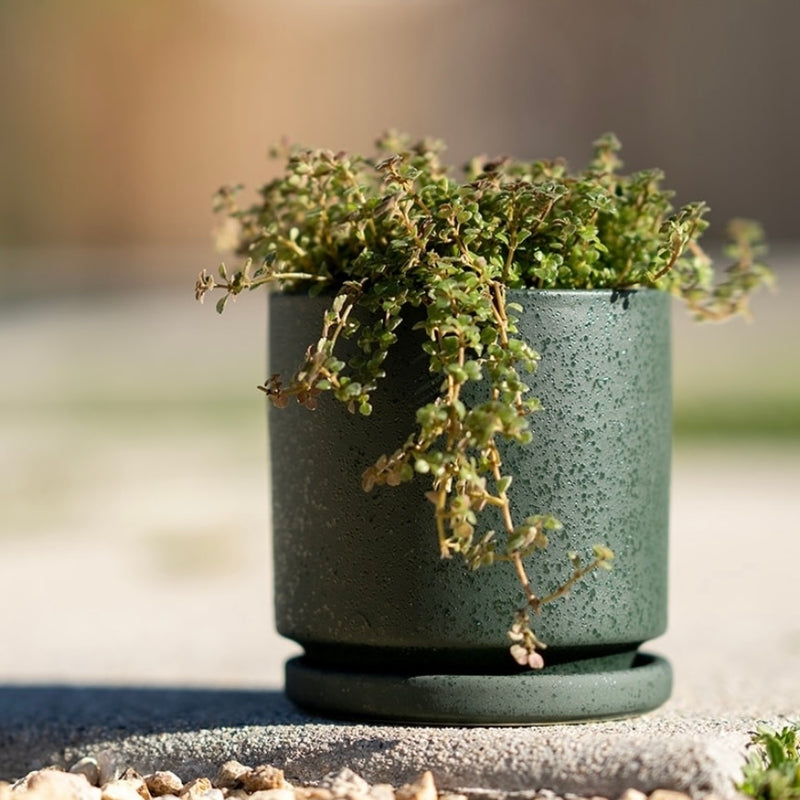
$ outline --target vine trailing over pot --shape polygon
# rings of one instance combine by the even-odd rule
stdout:
[[[261,387],[275,406],[285,407],[292,398],[312,411],[325,391],[354,412],[370,416],[374,393],[384,375],[384,362],[404,319],[417,318],[431,372],[442,379],[437,397],[416,410],[416,429],[363,472],[363,489],[399,485],[421,474],[429,480],[428,492],[441,557],[461,556],[472,570],[501,561],[512,564],[525,597],[510,626],[511,654],[520,665],[540,668],[545,644],[536,637],[530,620],[544,605],[563,596],[590,571],[610,568],[614,553],[601,543],[590,554],[569,553],[570,570],[562,584],[547,591],[533,586],[525,561],[560,528],[557,512],[514,518],[510,498],[513,477],[503,469],[502,447],[531,442],[530,415],[541,409],[524,378],[536,369],[539,354],[516,332],[518,306],[506,300],[507,289],[658,289],[680,296],[698,319],[718,320],[746,310],[748,294],[771,278],[762,262],[762,232],[757,224],[739,219],[729,224],[731,264],[719,282],[698,240],[707,226],[707,205],[697,202],[674,210],[658,169],[621,174],[620,143],[610,134],[595,142],[593,159],[583,171],[572,173],[564,161],[471,160],[458,180],[440,160],[443,143],[388,134],[377,142],[377,158],[288,147],[274,153],[285,159],[285,173],[262,187],[258,203],[244,208],[237,201],[238,187],[222,187],[214,203],[235,231],[235,253],[247,260],[232,273],[222,264],[216,278],[203,269],[196,284],[196,298],[221,288],[217,311],[240,292],[271,284],[289,292],[331,293],[318,341],[310,344],[294,376],[271,375]],[[342,340],[353,340],[357,354],[345,360],[339,357]],[[484,510],[495,509],[496,530],[481,525]]]

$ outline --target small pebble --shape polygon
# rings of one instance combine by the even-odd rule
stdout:
[[[677,791],[662,789],[658,789],[649,795],[650,800],[692,800],[687,794]]]
[[[333,794],[329,789],[321,787],[294,787],[293,791],[294,791],[295,800],[333,800]]]
[[[25,776],[14,781],[11,786],[12,791],[27,789],[31,780],[45,772],[61,771],[54,767],[46,767],[41,770],[32,771],[27,773]]]
[[[92,786],[100,786],[101,772],[97,759],[91,757],[84,757],[75,763],[68,771],[72,774],[78,774],[83,775]]]
[[[396,800],[395,790],[392,785],[384,783],[371,785],[368,795],[369,800]]]
[[[242,780],[245,775],[251,772],[251,768],[246,766],[235,760],[229,760],[220,766],[213,781],[214,786],[221,789],[235,789],[242,787]]]
[[[248,800],[252,796],[243,789],[230,789],[226,788],[221,790],[226,799],[227,800]]]
[[[116,783],[124,783],[135,790],[142,800],[151,800],[151,795],[143,777],[133,767],[128,767],[120,776]]]
[[[176,774],[170,771],[158,771],[149,775],[145,776],[144,780],[146,785],[152,796],[162,797],[166,795],[171,795],[178,796],[183,788],[183,782]]]
[[[294,793],[292,789],[286,788],[279,789],[271,789],[257,790],[251,794],[248,795],[251,800],[294,800]]]
[[[20,788],[27,790],[28,796],[32,798],[38,797],[50,799],[69,800],[100,800],[100,789],[91,786],[85,776],[73,774],[54,769],[46,769],[29,774],[25,779],[22,787],[15,787],[13,793]]]
[[[200,777],[185,784],[179,793],[179,797],[185,800],[195,800],[202,797],[213,788],[211,780],[205,777]]]
[[[370,787],[366,780],[347,767],[346,767],[337,772],[327,774],[319,784],[324,788],[329,789],[335,798],[350,798],[350,800],[355,800],[368,794]]]
[[[617,800],[647,800],[647,795],[639,790],[632,788],[628,788]]]
[[[243,788],[249,792],[254,792],[264,790],[269,790],[286,789],[290,788],[285,780],[284,771],[269,765],[261,765],[249,771],[241,777],[241,781]]]
[[[437,800],[437,792],[433,775],[430,771],[425,771],[417,780],[398,789],[396,793],[397,800]]]
[[[122,778],[108,782],[102,788],[102,800],[151,800],[151,796],[142,778],[137,775],[137,777],[132,777]],[[126,771],[129,775],[133,771]]]

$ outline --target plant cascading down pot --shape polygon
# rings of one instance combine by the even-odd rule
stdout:
[[[564,535],[533,556],[537,583],[557,587],[570,572],[567,551],[590,552],[597,541],[607,542],[617,556],[613,573],[594,574],[573,589],[567,604],[546,608],[538,622],[538,633],[547,644],[547,669],[523,672],[508,656],[509,601],[519,590],[510,563],[470,572],[454,559],[439,560],[428,507],[416,480],[393,490],[363,492],[359,474],[364,465],[376,462],[388,441],[401,441],[413,424],[417,407],[435,397],[438,381],[431,378],[416,336],[398,342],[370,418],[359,417],[325,396],[311,415],[299,406],[270,413],[275,590],[278,631],[303,645],[307,655],[288,666],[288,692],[298,703],[323,711],[436,722],[510,723],[584,719],[641,712],[661,704],[670,692],[670,671],[663,659],[637,655],[638,645],[665,630],[670,439],[669,297],[649,289],[630,293],[562,291],[519,292],[521,333],[537,342],[542,358],[532,383],[545,408],[532,421],[534,444],[506,454],[506,464],[526,514],[558,509]],[[326,301],[287,295],[270,296],[270,370],[284,371],[295,366],[286,362],[313,333]]]
[[[196,286],[199,298],[215,286],[226,290],[220,301],[268,282],[288,290],[269,296],[269,435],[277,628],[306,651],[286,665],[286,694],[301,706],[330,715],[419,723],[525,724],[619,717],[654,709],[670,694],[671,670],[664,658],[639,652],[639,645],[666,629],[669,474],[671,442],[670,293],[682,296],[700,318],[721,318],[742,309],[745,297],[770,274],[756,260],[759,231],[753,224],[735,223],[735,264],[715,287],[708,260],[695,241],[705,227],[703,204],[672,211],[656,171],[619,175],[616,139],[604,137],[586,171],[571,176],[562,162],[473,161],[460,184],[439,163],[437,145],[385,139],[381,161],[302,149],[289,153],[286,175],[263,187],[261,204],[241,210],[228,188],[219,193],[223,208],[239,227],[239,252],[250,260],[232,276],[222,267],[220,282],[203,271]]]

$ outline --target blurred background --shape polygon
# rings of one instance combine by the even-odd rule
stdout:
[[[780,291],[755,298],[754,321],[697,327],[675,308],[676,457],[674,503],[674,639],[663,646],[678,651],[704,638],[681,627],[703,602],[717,615],[718,633],[748,623],[747,610],[726,624],[721,599],[703,594],[708,563],[686,565],[690,552],[706,546],[711,560],[731,537],[757,531],[767,559],[800,553],[782,541],[800,522],[793,500],[800,476],[800,380],[796,304],[800,296],[797,186],[800,181],[800,62],[796,46],[800,6],[795,0],[603,0],[143,0],[4,0],[0,10],[0,538],[0,679],[261,684],[281,681],[275,663],[292,648],[271,633],[264,408],[255,384],[263,379],[265,308],[257,297],[244,298],[221,317],[193,301],[193,283],[199,269],[216,267],[210,197],[222,183],[244,182],[252,191],[275,173],[266,149],[283,137],[310,146],[369,151],[377,134],[389,128],[445,139],[454,165],[477,153],[533,158],[562,155],[580,167],[599,133],[614,131],[621,139],[627,169],[662,167],[679,203],[703,199],[712,207],[711,250],[715,250],[731,216],[757,217],[767,229]],[[800,625],[780,646],[800,653]],[[698,545],[694,532],[714,536]]]

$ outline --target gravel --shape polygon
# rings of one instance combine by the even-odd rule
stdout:
[[[224,800],[228,798],[249,798],[253,800],[469,800],[469,795],[438,788],[432,771],[425,770],[408,783],[396,787],[386,783],[370,783],[348,767],[324,776],[315,783],[294,785],[286,780],[283,771],[271,765],[263,764],[252,768],[233,760],[223,763],[215,772],[185,781],[172,771],[157,771],[142,776],[131,767],[112,777],[102,778],[103,768],[99,761],[85,756],[68,771],[52,766],[31,772],[13,783],[0,783],[0,800],[150,800],[155,797],[170,800]],[[649,800],[692,800],[685,794],[667,790],[657,790],[649,795]],[[629,789],[619,795],[619,800],[648,800],[648,796],[634,789]],[[556,800],[553,792],[527,792],[526,797]],[[575,795],[569,795],[563,800],[579,800]],[[607,800],[596,794],[591,800]]]

